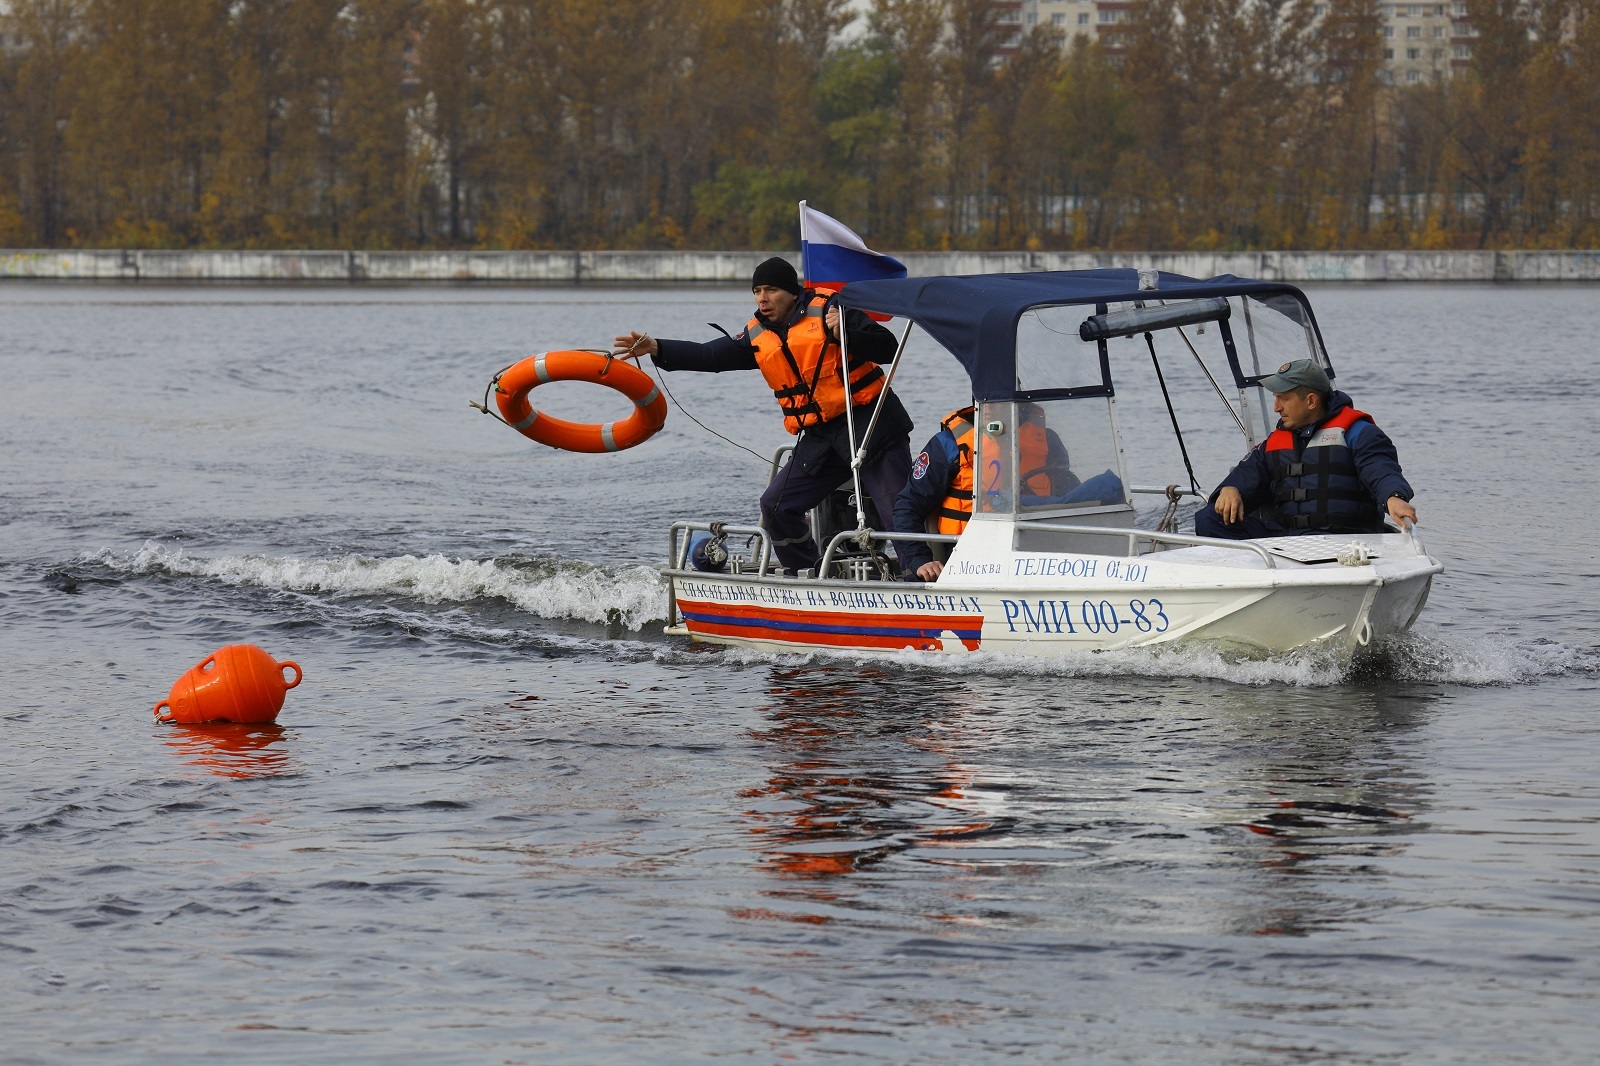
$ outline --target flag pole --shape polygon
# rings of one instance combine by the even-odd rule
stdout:
[[[798,204],[800,224],[801,248],[801,274],[803,284],[809,284],[810,278],[808,244],[807,208],[808,200],[800,200]]]
[[[845,308],[835,304],[839,311],[839,324],[840,364],[848,433],[853,447],[855,442],[853,411],[853,396],[851,388],[847,343],[847,325]],[[861,460],[859,454],[850,466],[856,501],[857,524],[856,531],[858,544],[864,548],[866,526],[861,478]],[[865,442],[860,450],[865,453]]]
[[[893,379],[901,363],[910,331],[914,323],[908,319],[899,341],[894,358],[882,389],[875,405],[872,416],[863,435],[861,444],[852,461],[852,466],[858,469],[863,461],[871,435],[876,425],[891,388]],[[843,311],[841,307],[841,323],[843,320]]]

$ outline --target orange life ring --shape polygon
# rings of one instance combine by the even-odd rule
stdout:
[[[501,373],[496,380],[496,403],[506,422],[527,437],[542,444],[569,451],[595,453],[618,451],[636,446],[652,436],[664,424],[668,405],[655,381],[643,371],[629,362],[592,351],[569,350],[543,353],[526,358]],[[598,424],[577,423],[549,416],[532,407],[527,394],[541,384],[561,380],[586,381],[611,387],[629,397],[637,405],[633,413],[623,421]]]

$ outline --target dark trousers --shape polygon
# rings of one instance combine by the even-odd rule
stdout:
[[[1208,502],[1195,513],[1195,532],[1197,536],[1236,540],[1278,537],[1290,533],[1278,524],[1251,515],[1247,515],[1237,524],[1226,526]],[[1302,532],[1317,532],[1312,529]]]
[[[771,538],[779,562],[787,570],[815,569],[821,560],[807,518],[808,512],[842,484],[852,480],[849,464],[835,455],[808,472],[792,459],[773,477],[761,499],[761,524]],[[895,498],[909,480],[910,458],[907,442],[901,441],[888,448],[861,468],[861,488],[873,502],[882,521],[892,526]]]

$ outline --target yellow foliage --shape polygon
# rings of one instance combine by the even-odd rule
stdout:
[[[1416,241],[1417,248],[1424,250],[1442,250],[1450,248],[1453,244],[1453,234],[1442,226],[1439,211],[1433,210],[1427,216],[1423,228]]]
[[[171,248],[180,246],[168,224],[164,221],[151,219],[130,220],[118,218],[104,229],[103,242],[110,247],[148,249]]]
[[[8,193],[0,193],[0,247],[9,248],[24,247],[31,243],[30,228],[27,221],[19,209],[15,196]]]

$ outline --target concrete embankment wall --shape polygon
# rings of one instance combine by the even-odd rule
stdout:
[[[0,250],[0,278],[172,282],[218,281],[369,282],[666,283],[744,283],[756,265],[772,252],[360,252],[322,251]],[[1473,251],[1064,253],[1058,252],[988,252],[906,253],[899,255],[914,276],[1126,267],[1151,268],[1202,278],[1225,274],[1293,282],[1476,281],[1600,281],[1600,251]],[[798,264],[798,254],[785,253]]]

